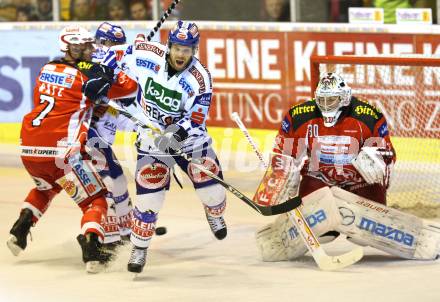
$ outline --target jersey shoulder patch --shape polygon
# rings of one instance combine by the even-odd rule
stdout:
[[[306,123],[310,120],[315,118],[321,115],[316,105],[315,101],[311,100],[294,106],[289,110],[289,114],[292,120],[292,127],[295,131],[296,130],[302,125]]]
[[[212,90],[212,83],[211,76],[207,68],[199,62],[197,58],[192,59],[194,60],[190,67],[188,69],[188,74],[189,72],[188,78],[192,78],[196,81],[192,81],[193,83],[197,83],[197,87],[194,87],[194,90],[200,94],[213,91]]]
[[[373,132],[375,127],[377,123],[383,116],[379,109],[367,102],[354,97],[352,97],[350,108],[350,116],[358,120],[363,123]]]
[[[137,43],[135,47],[135,50],[140,51],[152,52],[153,53],[160,57],[164,57],[166,53],[166,46],[163,45],[163,44],[155,42],[139,42],[141,43]]]

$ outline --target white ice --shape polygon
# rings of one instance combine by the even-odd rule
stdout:
[[[22,254],[15,258],[6,247],[9,229],[17,218],[22,202],[33,183],[22,167],[13,164],[9,167],[0,167],[0,301],[9,302],[22,301],[31,302],[116,301],[120,302],[141,301],[151,302],[156,301],[296,301],[380,302],[403,301],[419,302],[440,301],[440,262],[404,261],[367,247],[366,254],[359,263],[338,272],[324,272],[319,270],[309,254],[296,262],[265,263],[260,260],[254,240],[254,231],[275,218],[260,216],[233,196],[229,194],[226,216],[228,235],[224,241],[217,241],[210,232],[203,210],[193,190],[186,181],[183,191],[176,186],[168,194],[158,224],[168,227],[167,235],[154,237],[144,272],[137,276],[125,270],[130,247],[123,247],[117,260],[102,273],[94,275],[87,274],[81,259],[81,252],[75,238],[79,231],[80,211],[64,193],[56,197],[46,214],[32,231],[33,240]],[[343,239],[324,246],[330,254],[338,254],[349,250],[352,246]],[[240,187],[239,177],[229,171],[230,178]],[[130,186],[131,192],[134,185],[131,181]]]

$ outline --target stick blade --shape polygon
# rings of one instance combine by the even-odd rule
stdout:
[[[359,261],[364,256],[363,247],[358,246],[350,251],[344,254],[335,256],[329,256],[324,253],[320,255],[316,261],[320,269],[326,271],[330,271],[339,270],[349,266]]]

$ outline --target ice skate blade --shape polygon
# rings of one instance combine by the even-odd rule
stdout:
[[[22,253],[23,249],[16,244],[17,242],[17,238],[13,235],[11,235],[7,242],[6,242],[8,247],[14,256],[18,256],[21,251]]]
[[[99,261],[88,261],[86,264],[86,269],[87,273],[92,274],[96,274],[102,271],[104,267],[101,265]]]

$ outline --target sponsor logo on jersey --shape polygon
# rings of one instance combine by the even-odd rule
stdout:
[[[349,136],[339,136],[331,135],[328,135],[324,136],[319,136],[317,139],[319,143],[328,144],[340,144],[349,145],[351,142],[351,137]]]
[[[159,107],[168,112],[175,112],[179,111],[181,102],[182,94],[176,91],[169,89],[154,81],[153,78],[149,77],[146,82],[144,92],[144,97],[149,100],[155,102]]]
[[[410,234],[386,225],[380,223],[366,217],[362,217],[360,222],[358,226],[359,229],[368,231],[374,235],[380,236],[394,241],[410,247],[414,245],[414,236]]]
[[[360,106],[356,106],[354,110],[357,115],[368,115],[373,117],[376,119],[380,119],[375,111],[375,110],[368,106],[358,105]]]
[[[194,65],[190,67],[189,72],[194,76],[197,81],[199,85],[199,92],[200,94],[205,92],[206,91],[206,87],[205,82],[203,76],[199,70],[194,66]]]
[[[152,52],[161,57],[163,57],[165,53],[164,50],[163,50],[156,46],[152,44],[141,42],[136,44],[136,50],[143,50]]]
[[[145,101],[143,98],[141,101],[141,105],[144,111],[148,117],[153,119],[158,120],[163,122],[167,125],[172,124],[175,119],[177,120],[178,118],[176,117],[174,118],[170,116],[166,115],[158,110],[156,107],[149,106]]]
[[[290,129],[291,125],[287,118],[284,118],[281,125],[281,128],[283,132],[288,133]]]
[[[303,105],[299,106],[295,106],[291,111],[291,115],[292,117],[306,113],[310,113],[315,111],[316,106],[314,105]]]
[[[350,164],[354,156],[349,154],[326,154],[320,153],[319,155],[319,159],[321,163],[327,164],[342,165],[346,165]]]
[[[179,84],[182,88],[188,95],[190,97],[191,97],[195,94],[191,86],[186,82],[184,78],[182,78],[179,80]]]
[[[73,75],[62,73],[51,71],[43,71],[40,75],[39,79],[40,81],[41,82],[60,86],[68,88],[71,88],[74,82],[75,78],[75,76]]]
[[[156,64],[156,63],[146,59],[141,58],[137,58],[136,60],[136,64],[137,66],[149,69],[156,73],[158,73],[159,69],[160,69],[160,65]]]
[[[194,104],[198,104],[204,106],[210,106],[211,102],[212,95],[211,93],[208,93],[204,94],[196,96],[195,101],[194,99]]]
[[[204,106],[197,105],[193,107],[190,117],[191,121],[196,124],[200,125],[204,124],[206,116],[208,112],[208,107]]]
[[[384,137],[388,135],[389,133],[388,129],[387,124],[385,121],[378,129],[378,134],[379,132],[380,137]]]
[[[93,64],[88,62],[82,61],[77,64],[78,68],[84,70],[88,70],[92,68]]]

